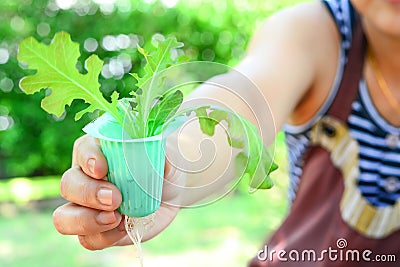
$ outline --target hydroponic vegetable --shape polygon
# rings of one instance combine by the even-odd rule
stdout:
[[[139,46],[138,50],[146,60],[142,75],[132,74],[137,81],[137,89],[131,91],[131,98],[119,99],[119,93],[113,92],[110,103],[101,94],[98,78],[104,62],[95,55],[90,56],[85,62],[86,74],[80,73],[76,67],[77,60],[80,56],[79,45],[73,42],[67,33],[61,32],[56,34],[50,45],[43,44],[30,37],[21,42],[19,47],[18,60],[27,64],[30,69],[36,70],[35,74],[23,78],[20,83],[21,89],[29,95],[46,88],[52,90],[42,101],[42,108],[50,114],[61,116],[65,110],[65,105],[70,105],[76,99],[84,100],[89,106],[76,114],[75,119],[79,119],[86,113],[98,110],[106,113],[97,120],[85,127],[92,136],[100,138],[101,146],[109,164],[109,180],[117,185],[123,196],[120,212],[127,215],[125,223],[127,231],[133,242],[139,246],[141,237],[140,229],[145,229],[152,221],[154,217],[150,216],[148,220],[137,219],[151,214],[160,206],[165,156],[158,147],[166,140],[162,136],[163,131],[173,122],[194,113],[198,118],[201,131],[210,136],[214,135],[215,127],[223,122],[227,124],[227,139],[230,146],[242,150],[235,159],[235,166],[238,177],[248,180],[251,188],[271,188],[272,184],[269,174],[277,168],[258,134],[257,128],[241,116],[229,110],[208,105],[188,108],[180,110],[185,94],[177,87],[167,88],[164,78],[159,74],[171,66],[184,61],[182,57],[173,58],[171,52],[183,45],[173,37],[160,41],[149,52]],[[147,154],[148,160],[139,164],[140,158],[136,158],[138,153]],[[126,132],[130,140],[116,140],[115,136],[121,135]],[[100,126],[103,132],[96,130]]]
[[[165,123],[174,116],[183,100],[183,96],[179,89],[172,89],[160,95],[160,90],[154,90],[155,86],[152,81],[159,83],[161,79],[153,79],[157,74],[174,64],[180,63],[180,59],[171,59],[171,50],[183,46],[174,38],[168,38],[163,41],[159,41],[157,46],[151,52],[139,47],[138,51],[145,57],[147,63],[143,69],[144,75],[132,74],[138,81],[136,85],[139,89],[131,92],[133,98],[129,100],[130,106],[124,105],[118,102],[119,94],[115,91],[111,96],[111,104],[102,96],[98,79],[104,62],[95,55],[90,56],[85,62],[87,73],[82,75],[76,68],[77,61],[80,56],[79,45],[73,42],[68,33],[62,32],[56,34],[50,46],[43,44],[30,37],[21,42],[19,47],[18,60],[28,64],[29,68],[37,70],[36,74],[22,78],[20,85],[21,89],[28,94],[32,94],[46,88],[51,89],[51,93],[42,100],[42,108],[49,113],[61,117],[66,105],[70,105],[74,99],[83,99],[90,106],[76,114],[75,119],[80,119],[85,113],[100,110],[109,113],[128,133],[133,138],[139,138],[152,136],[160,133]],[[259,189],[269,188],[273,185],[268,175],[278,167],[269,155],[259,136],[256,127],[237,114],[216,110],[207,113],[208,105],[193,109],[199,119],[201,129],[204,133],[212,136],[216,125],[224,120],[228,122],[229,128],[228,142],[232,147],[243,148],[236,161],[238,173],[242,176],[250,179],[252,187]]]

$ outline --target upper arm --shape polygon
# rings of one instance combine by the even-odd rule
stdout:
[[[301,113],[312,112],[322,103],[329,91],[329,83],[334,80],[337,53],[329,53],[325,51],[335,51],[334,46],[336,36],[328,13],[320,2],[301,4],[281,11],[270,17],[257,32],[252,39],[245,56],[235,69],[225,74],[217,76],[211,79],[211,83],[206,83],[200,86],[190,95],[190,99],[203,99],[216,102],[240,114],[260,128],[263,132],[265,141],[271,144],[276,134],[299,106]],[[260,123],[260,118],[265,121]]]
[[[225,74],[219,75],[197,87],[187,100],[193,100],[192,104],[214,104],[226,107],[241,115],[260,127],[262,138],[268,143],[272,143],[276,133],[300,104],[305,96],[309,97],[311,92],[317,92],[319,88],[326,88],[325,84],[318,77],[326,77],[326,60],[334,62],[337,55],[326,57],[326,49],[333,39],[328,36],[334,36],[332,22],[324,8],[319,2],[309,4],[303,4],[280,12],[268,19],[262,27],[253,38],[244,58],[236,68]],[[212,147],[208,150],[200,146],[202,138],[198,125],[188,123],[179,134],[180,150],[186,161],[190,159],[191,169],[195,164],[207,161],[199,160],[203,154],[212,157],[212,164],[200,172],[193,172],[186,175],[186,186],[196,186],[200,189],[196,193],[191,191],[181,198],[190,202],[210,194],[209,187],[204,185],[212,185],[218,188],[234,177],[231,162],[235,152],[230,148],[226,139],[224,129],[216,128],[216,133],[212,138]],[[264,102],[268,103],[274,121],[269,121],[268,107]],[[259,119],[268,119],[261,124]]]
[[[323,101],[329,90],[329,84],[335,73],[337,53],[327,53],[327,51],[336,51],[335,42],[336,35],[330,17],[320,2],[314,2],[295,6],[277,13],[268,19],[254,36],[249,46],[246,56],[237,67],[239,71],[248,76],[260,89],[269,105],[275,120],[276,128],[279,130],[306,96],[314,101],[306,101],[307,108],[313,112],[314,106],[318,106],[322,103],[314,103]],[[327,78],[321,82],[320,76]],[[317,93],[312,92],[317,88]],[[302,110],[305,110],[303,105]],[[326,63],[333,62],[333,64]]]

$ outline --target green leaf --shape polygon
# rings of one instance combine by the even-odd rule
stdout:
[[[206,106],[198,108],[195,111],[197,118],[198,116],[200,127],[203,133],[208,135],[209,136],[213,136],[215,132],[215,127],[218,123],[218,122],[208,117],[207,111],[208,107],[209,106]]]
[[[135,99],[136,107],[135,105],[137,123],[139,124],[136,131],[136,137],[143,137],[146,135],[155,133],[154,127],[159,126],[153,124],[158,122],[148,121],[148,117],[151,110],[152,103],[163,94],[165,90],[164,85],[164,79],[159,74],[164,70],[176,63],[180,62],[180,60],[186,60],[183,57],[175,60],[171,58],[171,50],[177,48],[181,47],[181,43],[178,42],[175,37],[170,37],[157,43],[157,47],[153,47],[152,51],[148,51],[138,46],[138,52],[143,55],[146,61],[146,65],[144,67],[142,76],[135,74],[131,74],[137,81],[136,85],[139,89],[135,92],[131,92],[131,94]],[[149,126],[153,127],[150,132],[145,129]]]
[[[244,130],[243,128],[241,119],[237,116],[230,116],[230,118],[228,121],[228,131],[229,133],[227,137],[228,138],[228,142],[232,147],[237,148],[243,148],[244,146],[243,134]]]
[[[147,51],[141,47],[138,47],[138,52],[143,55],[146,61],[146,64],[143,69],[144,73],[142,77],[136,74],[133,75],[137,81],[136,86],[141,89],[150,79],[154,77],[155,74],[169,67],[173,62],[171,55],[171,49],[179,47],[180,43],[176,39],[175,37],[170,37],[165,40],[159,42],[158,47],[151,52]]]
[[[272,187],[273,183],[269,176],[270,173],[277,169],[277,166],[274,162],[272,158],[269,154],[267,149],[263,143],[259,135],[256,127],[248,121],[243,118],[241,120],[243,125],[245,129],[245,139],[246,137],[245,146],[243,151],[247,159],[247,164],[241,167],[248,175],[250,179],[250,187],[254,189],[267,189]]]
[[[30,69],[37,70],[36,74],[23,78],[20,83],[21,90],[28,94],[32,94],[46,88],[51,88],[51,94],[44,98],[41,105],[43,109],[49,113],[59,116],[64,112],[66,105],[70,105],[74,99],[82,99],[91,106],[75,115],[78,120],[85,112],[92,112],[97,109],[108,112],[122,123],[114,98],[114,102],[110,103],[105,100],[99,89],[100,85],[98,81],[98,77],[104,63],[95,55],[90,56],[85,63],[87,74],[81,74],[76,68],[76,64],[80,54],[78,44],[71,41],[70,34],[63,32],[59,32],[55,36],[51,44],[47,46],[30,37],[21,42],[19,48],[18,61],[27,63]]]
[[[148,127],[147,136],[150,136],[158,134],[156,131],[157,129],[161,129],[165,122],[174,115],[180,106],[183,100],[183,93],[179,90],[177,90],[172,93],[168,92],[163,95],[158,103],[154,105],[149,114],[148,119]]]
[[[212,110],[209,114],[210,119],[211,119],[219,123],[224,120],[227,120],[228,118],[228,113],[226,111],[222,110]]]
[[[87,113],[91,113],[97,110],[96,106],[92,105],[90,105],[90,106],[76,113],[75,118],[76,121],[80,119],[81,119],[82,116]]]
[[[156,134],[167,125],[169,120],[174,117],[183,100],[183,93],[176,88],[164,93],[165,78],[160,75],[162,71],[183,58],[171,59],[171,50],[181,46],[174,37],[158,42],[157,47],[149,52],[139,47],[138,51],[143,55],[147,63],[144,67],[144,75],[131,74],[137,79],[138,89],[132,93],[134,100],[118,101],[119,95],[116,91],[111,96],[111,103],[105,100],[99,89],[98,77],[104,63],[95,55],[89,57],[85,63],[87,74],[80,73],[75,66],[80,55],[78,44],[72,42],[70,36],[66,33],[62,32],[56,34],[51,44],[47,46],[38,42],[33,38],[28,38],[20,43],[18,58],[19,62],[26,62],[30,68],[38,71],[33,75],[23,78],[20,83],[21,89],[28,94],[32,94],[46,88],[51,89],[51,93],[42,100],[42,107],[49,113],[59,116],[64,112],[66,105],[71,105],[74,99],[81,99],[90,105],[87,108],[77,113],[75,118],[80,119],[85,113],[92,112],[98,109],[109,113],[117,120],[120,125],[124,126],[123,115],[128,115],[129,121],[135,121],[128,130],[131,137],[136,138],[150,136]],[[211,106],[203,106],[192,109],[199,119],[200,127],[203,132],[210,136],[214,135],[216,125],[224,121],[228,124],[227,131],[228,143],[233,147],[242,149],[235,161],[239,176],[249,180],[251,188],[270,188],[272,184],[269,174],[277,168],[258,134],[257,128],[239,115],[232,112],[219,109],[210,110]],[[120,111],[129,113],[120,114]],[[155,100],[156,104],[152,106]]]
[[[235,164],[236,174],[242,179],[248,180],[251,188],[262,189],[272,188],[273,184],[269,174],[278,168],[269,154],[259,135],[256,127],[244,118],[235,113],[217,109],[213,110],[208,113],[210,106],[203,106],[195,109],[194,111],[199,120],[200,127],[203,133],[210,136],[214,135],[216,125],[225,120],[228,124],[228,128],[226,132],[229,145],[235,148],[240,148],[243,150],[235,157]]]

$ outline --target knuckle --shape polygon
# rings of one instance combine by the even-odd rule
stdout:
[[[86,135],[80,137],[74,141],[73,149],[75,153],[86,152],[83,150],[87,150],[88,147],[94,147],[96,146],[96,142],[97,140],[93,137],[90,136],[86,134]]]
[[[78,159],[83,156],[87,156],[85,155],[89,152],[87,150],[88,146],[87,144],[89,143],[91,137],[87,135],[85,135],[80,137],[74,141],[73,150],[73,156]]]
[[[69,195],[68,190],[69,192],[69,180],[71,173],[71,169],[68,169],[62,176],[60,182],[60,194],[64,199],[68,199]]]
[[[87,223],[88,222],[83,222],[81,218],[79,225],[80,230],[79,233],[82,233],[86,235],[88,234],[92,234],[90,233],[93,232],[92,226],[91,228]]]
[[[111,244],[109,244],[110,242],[111,241],[107,238],[106,238],[104,234],[100,233],[101,234],[97,235],[97,239],[96,246],[97,244],[96,248],[100,250],[100,249],[104,249],[108,247],[110,247]]]
[[[73,148],[74,152],[78,152],[79,151],[79,147],[80,147],[82,143],[83,137],[80,137],[74,141],[74,143]]]
[[[85,248],[92,251],[99,250],[109,247],[107,240],[106,241],[103,235],[104,234],[99,233],[99,234],[90,235],[82,236],[78,236],[80,244]]]
[[[83,213],[81,212],[76,218],[76,220],[78,228],[78,233],[84,235],[90,235],[95,233],[94,229],[96,224],[95,225],[94,220],[91,220],[89,216],[90,216],[90,213]]]
[[[95,216],[98,213],[92,210],[91,211],[87,210],[81,210],[79,214],[76,216],[76,220],[75,221],[78,228],[77,234],[78,233],[86,236],[98,234],[100,232],[98,223],[96,221]]]
[[[54,225],[57,231],[62,234],[66,234],[65,230],[62,223],[62,217],[60,209],[59,208],[54,211],[52,216],[53,222]]]
[[[93,203],[96,197],[95,198],[96,192],[95,194],[97,186],[93,184],[96,182],[92,181],[88,181],[81,184],[80,193],[81,191],[82,202],[87,205],[88,204]]]
[[[79,241],[82,246],[87,249],[92,251],[96,250],[96,249],[92,243],[87,239],[89,239],[88,236],[79,235],[78,238]]]

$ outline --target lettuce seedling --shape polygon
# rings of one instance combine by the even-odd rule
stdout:
[[[169,38],[158,42],[157,46],[150,52],[138,46],[138,51],[142,54],[146,62],[143,68],[143,75],[132,74],[137,81],[137,90],[131,92],[131,98],[119,99],[118,91],[111,94],[111,102],[107,101],[101,93],[98,78],[103,66],[103,61],[96,55],[91,55],[85,62],[86,74],[80,73],[75,66],[80,56],[79,45],[71,40],[70,35],[64,31],[56,34],[50,45],[41,44],[31,36],[20,43],[18,57],[19,62],[27,63],[29,68],[36,70],[35,74],[23,78],[20,82],[20,88],[27,94],[32,94],[46,88],[51,89],[50,93],[42,100],[41,105],[44,110],[59,117],[63,114],[66,105],[70,105],[76,99],[84,100],[89,106],[75,115],[75,119],[79,120],[84,114],[98,110],[109,113],[126,131],[132,139],[148,137],[161,134],[169,123],[182,115],[178,111],[183,101],[183,92],[176,87],[161,93],[154,89],[162,86],[163,79],[156,76],[161,72],[169,67],[182,61],[182,57],[172,60],[171,51],[182,46],[175,38]],[[252,188],[270,188],[272,184],[269,174],[277,168],[258,134],[257,128],[239,115],[233,112],[207,106],[201,106],[186,110],[186,114],[194,113],[199,119],[201,131],[210,136],[214,135],[216,125],[224,121],[228,124],[228,142],[232,147],[242,149],[234,161],[238,176],[248,179]]]

